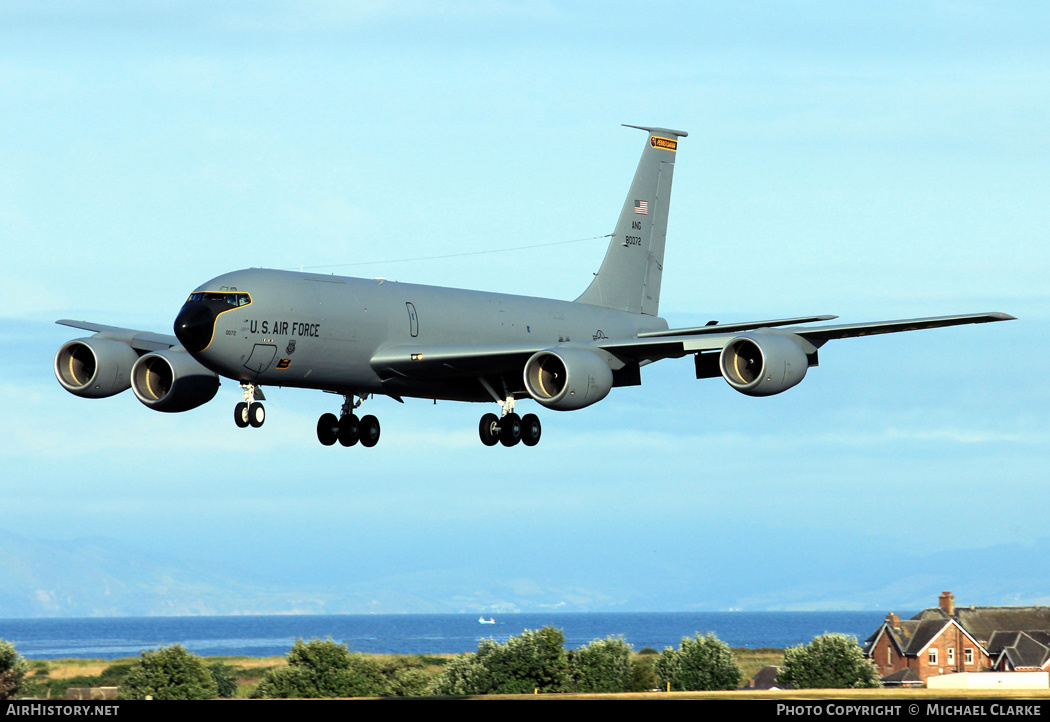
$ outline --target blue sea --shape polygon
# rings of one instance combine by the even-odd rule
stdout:
[[[0,620],[0,637],[14,644],[18,652],[28,659],[86,658],[109,659],[137,656],[143,650],[179,643],[195,654],[206,656],[277,656],[287,654],[295,639],[330,638],[360,653],[437,654],[476,651],[479,640],[489,637],[501,642],[524,631],[550,625],[564,631],[567,648],[579,648],[591,640],[620,635],[637,650],[648,647],[660,650],[667,646],[677,646],[683,637],[712,632],[732,648],[782,648],[805,643],[825,632],[846,633],[864,641],[884,619],[884,612],[764,612],[496,614],[494,624],[481,624],[474,615],[324,615],[27,619]]]

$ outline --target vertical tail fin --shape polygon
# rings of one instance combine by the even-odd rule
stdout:
[[[654,127],[626,126],[647,131],[649,136],[602,265],[591,284],[576,301],[592,305],[650,315],[657,315],[658,310],[671,187],[678,139],[687,136],[686,132]]]

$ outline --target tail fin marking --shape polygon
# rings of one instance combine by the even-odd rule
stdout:
[[[654,127],[626,126],[646,130],[649,136],[599,272],[577,302],[654,316],[658,314],[659,300],[671,189],[678,138],[687,136],[686,132]]]

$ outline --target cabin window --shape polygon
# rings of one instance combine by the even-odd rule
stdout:
[[[938,664],[938,648],[930,648],[928,652],[928,660],[929,664],[934,665]]]
[[[949,665],[953,665],[955,662],[955,652],[954,648],[948,648],[947,653],[947,661]]]
[[[974,650],[971,648],[966,648],[964,652],[964,656],[965,664],[970,665],[974,664]]]

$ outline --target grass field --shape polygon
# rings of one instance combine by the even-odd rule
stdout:
[[[29,690],[30,695],[42,697],[63,697],[67,687],[90,687],[113,686],[119,684],[119,678],[140,658],[131,657],[115,660],[98,660],[64,659],[32,662],[29,679],[32,685]],[[247,696],[268,669],[286,665],[285,656],[264,658],[246,657],[207,657],[207,663],[220,662],[233,668],[238,680],[239,696]],[[783,657],[783,649],[734,649],[734,654],[746,681],[764,666],[781,664]],[[433,676],[439,675],[445,662],[455,655],[423,655],[416,658],[424,663],[423,671]],[[635,659],[641,660],[650,666],[656,658],[656,654],[634,654]],[[396,655],[375,655],[379,661],[395,659]]]
[[[985,699],[996,698],[1050,700],[1050,690],[955,690],[897,689],[851,690],[834,689],[830,690],[743,690],[727,692],[656,692],[608,694],[574,694],[540,695],[539,698],[578,699],[741,699],[816,700],[842,699],[863,700],[934,700],[949,696],[956,699]],[[37,697],[63,698],[67,687],[115,686],[121,676],[140,659],[134,657],[114,660],[95,660],[63,659],[32,662],[27,680],[31,686],[27,693]],[[247,657],[206,657],[206,663],[221,662],[233,668],[238,681],[238,697],[246,697],[268,669],[286,665],[285,656],[263,658]],[[733,649],[733,653],[743,673],[743,680],[748,680],[764,666],[782,664],[784,649]],[[451,655],[415,656],[427,673],[436,676]],[[534,695],[486,695],[485,699],[512,698],[534,698]],[[635,654],[635,658],[651,664],[656,654]],[[375,655],[379,659],[393,660],[396,655]]]

